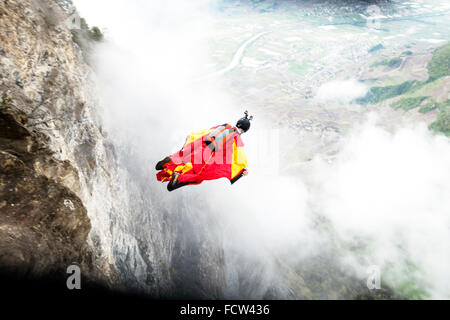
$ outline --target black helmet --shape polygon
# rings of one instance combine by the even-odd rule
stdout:
[[[253,116],[248,117],[248,111],[245,111],[245,117],[244,117],[237,121],[236,127],[241,129],[245,132],[247,132],[250,128],[251,123],[250,122],[253,118]]]

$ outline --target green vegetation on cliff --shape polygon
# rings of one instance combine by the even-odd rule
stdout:
[[[81,29],[85,36],[89,39],[93,41],[97,41],[98,42],[103,40],[104,38],[104,36],[100,29],[96,26],[95,26],[91,28],[89,26],[84,18],[81,18]]]
[[[388,263],[386,267],[383,271],[384,276],[386,282],[391,284],[394,289],[395,289],[396,293],[400,295],[409,299],[414,299],[418,300],[425,299],[430,299],[430,295],[427,289],[427,284],[420,275],[421,271],[419,267],[414,262],[407,258],[406,258],[404,262],[404,266],[401,274],[399,274],[399,270],[395,268],[394,264]]]
[[[439,84],[439,79],[450,75],[450,42],[434,50],[432,57],[427,65],[429,77],[427,81],[419,81],[415,80],[403,82],[399,84],[384,86],[379,86],[371,87],[365,96],[357,99],[356,102],[362,105],[372,104],[376,104],[385,100],[397,97],[403,95],[407,95],[391,104],[391,107],[397,110],[402,109],[406,111],[413,109],[420,106],[419,113],[427,113],[437,109],[440,111],[436,119],[428,128],[435,132],[440,132],[450,137],[450,99],[440,103],[438,103],[431,97],[427,104],[421,105],[424,100],[428,98],[427,95],[431,88]],[[401,61],[401,57],[387,59],[372,64],[371,67],[383,65],[390,67],[398,65]],[[411,51],[405,51],[402,56],[411,54]]]
[[[450,99],[448,99],[437,106],[439,108],[440,112],[437,117],[436,121],[435,121],[429,126],[430,130],[437,132],[440,132],[446,135],[446,136],[450,136]]]
[[[450,75],[450,43],[436,49],[432,57],[427,66],[429,75],[429,81],[432,81],[448,75]]]
[[[381,60],[383,61],[376,62],[371,65],[371,67],[384,66],[386,66],[390,68],[398,67],[401,63],[402,62],[402,58],[400,57],[394,57],[396,58]]]
[[[387,99],[395,97],[406,93],[414,89],[420,88],[423,84],[422,82],[415,80],[407,81],[400,84],[382,87],[372,87],[365,96],[356,100],[357,103],[364,105],[371,104],[375,104]]]
[[[423,113],[427,113],[436,109],[441,110],[441,111],[446,109],[446,108],[450,107],[450,99],[448,99],[440,103],[436,102],[435,99],[431,98],[430,98],[429,102],[428,102],[420,107],[419,112]]]
[[[426,84],[434,81],[450,74],[450,43],[435,50],[432,57],[427,66],[429,74],[429,78],[427,81],[423,82],[415,80],[410,81],[406,81],[400,84],[381,87],[372,87],[365,96],[356,100],[356,102],[362,105],[373,104],[410,92],[412,92],[422,87]],[[402,59],[398,56],[397,58],[389,59],[372,64],[372,67],[378,65],[395,66]],[[409,54],[409,52],[405,52],[405,54]]]
[[[434,110],[437,109],[438,105],[434,99],[431,99],[431,101],[427,103],[426,104],[421,106],[418,111],[421,113],[425,114]]]
[[[417,97],[407,98],[403,98],[391,104],[391,107],[396,110],[401,109],[405,110],[406,111],[413,109],[419,106],[427,97],[425,96],[419,96]]]
[[[84,18],[80,18],[80,29],[75,29],[71,30],[73,42],[77,44],[81,49],[85,58],[85,61],[89,64],[92,51],[92,44],[94,43],[103,41],[104,37],[103,33],[101,32],[99,28],[95,26],[91,28],[89,26]]]

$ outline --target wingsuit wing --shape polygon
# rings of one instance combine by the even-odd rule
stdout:
[[[231,167],[231,173],[230,180],[232,184],[233,184],[243,176],[244,170],[248,165],[246,155],[244,149],[244,144],[240,136],[241,135],[237,135],[234,140],[233,145],[233,153]]]
[[[230,180],[232,184],[238,180],[243,175],[243,171],[247,166],[247,161],[244,150],[244,145],[238,132],[231,125],[222,125],[199,131],[190,134],[187,138],[183,148],[178,152],[172,155],[171,154],[172,162],[165,166],[164,170],[157,174],[158,181],[168,181],[174,172],[180,173],[178,181],[191,184],[198,184],[206,180],[212,180],[222,178],[226,178]]]

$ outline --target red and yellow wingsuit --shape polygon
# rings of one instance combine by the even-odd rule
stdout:
[[[228,178],[232,184],[243,176],[244,170],[247,166],[247,160],[244,151],[244,145],[237,128],[228,124],[224,124],[190,134],[181,150],[170,156],[171,162],[164,164],[164,169],[157,173],[157,179],[162,182],[170,181],[171,177],[174,172],[180,173],[178,180],[180,183],[193,184],[199,184],[206,180],[212,180],[222,178]]]

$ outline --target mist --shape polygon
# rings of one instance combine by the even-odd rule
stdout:
[[[450,147],[448,138],[441,136],[433,136],[424,124],[417,126],[403,127],[392,133],[378,126],[372,120],[357,128],[347,137],[344,146],[333,165],[319,164],[315,169],[314,173],[321,192],[313,195],[313,202],[319,205],[321,211],[331,222],[344,242],[362,246],[363,253],[347,254],[343,256],[343,260],[359,266],[360,273],[365,273],[369,265],[376,265],[385,271],[386,280],[397,286],[407,283],[427,291],[431,298],[448,298],[450,285],[447,271],[450,266],[450,214],[450,166]]]
[[[319,157],[306,164],[302,159],[294,160],[284,154],[284,138],[294,136],[293,132],[284,133],[271,125],[274,121],[261,113],[248,110],[255,115],[251,130],[243,136],[249,163],[249,175],[231,187],[226,180],[214,181],[168,193],[165,185],[156,181],[154,164],[179,149],[190,132],[227,122],[234,124],[246,108],[238,104],[218,77],[211,80],[193,81],[210,72],[207,40],[213,29],[212,1],[146,1],[76,0],[75,4],[83,17],[91,24],[99,25],[105,32],[108,41],[98,47],[95,54],[95,63],[102,100],[104,128],[109,137],[118,146],[120,161],[130,173],[135,188],[145,184],[153,206],[149,211],[165,207],[175,216],[180,209],[193,211],[201,225],[216,233],[223,242],[216,244],[224,249],[226,262],[231,268],[227,279],[230,297],[238,296],[233,287],[240,261],[256,261],[259,267],[245,271],[248,277],[259,275],[261,287],[245,297],[262,298],[264,289],[279,278],[280,270],[276,260],[282,258],[294,265],[316,255],[337,238],[342,248],[339,263],[365,282],[367,267],[377,264],[383,272],[382,279],[394,286],[410,281],[415,282],[433,298],[450,298],[450,278],[446,273],[450,265],[450,146],[446,137],[431,134],[425,125],[399,128],[390,133],[372,118],[350,130],[340,143],[339,152],[331,163]],[[352,80],[327,83],[318,89],[319,101],[336,101],[344,105],[358,96],[364,95],[366,88]],[[317,227],[318,218],[327,220],[337,237],[332,237]],[[282,171],[286,163],[302,168],[297,173]],[[350,250],[356,242],[363,250]],[[269,135],[273,139],[268,145],[264,144]]]

